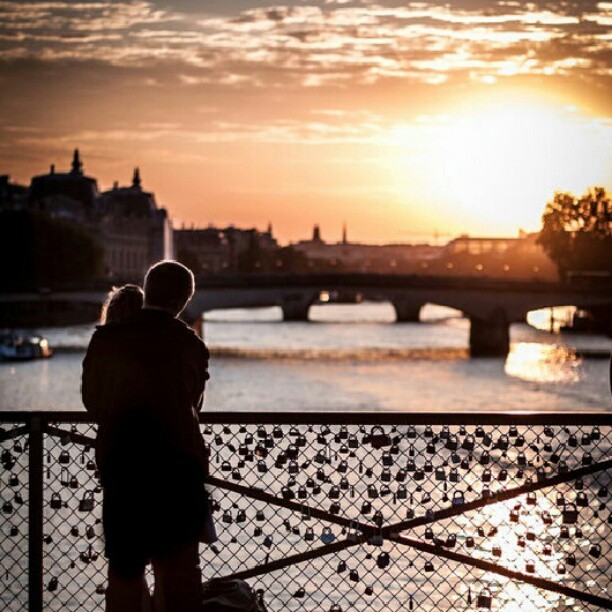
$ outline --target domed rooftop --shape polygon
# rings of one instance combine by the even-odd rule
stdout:
[[[98,188],[96,180],[83,174],[83,168],[78,149],[74,149],[71,171],[67,173],[56,173],[53,164],[48,174],[40,175],[33,178],[30,185],[28,197],[30,204],[40,205],[45,199],[55,196],[60,196],[68,198],[82,204],[87,211],[93,210],[98,194]]]
[[[135,167],[131,186],[125,187],[120,187],[116,183],[113,189],[103,192],[100,197],[100,203],[102,212],[108,214],[117,214],[126,216],[141,217],[146,217],[157,211],[157,205],[153,194],[142,190],[142,182],[140,176],[139,168]]]

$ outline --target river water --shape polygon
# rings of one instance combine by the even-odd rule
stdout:
[[[469,323],[455,311],[429,304],[422,310],[422,323],[395,324],[392,306],[381,302],[355,305],[334,304],[311,307],[309,323],[282,323],[280,308],[208,312],[203,331],[212,355],[205,407],[210,410],[364,410],[421,411],[472,410],[482,411],[517,410],[612,410],[607,359],[601,356],[612,349],[612,340],[603,336],[551,333],[526,324],[514,324],[511,329],[512,353],[506,358],[467,358]],[[0,364],[0,410],[82,410],[79,393],[81,362],[94,325],[38,330],[60,349],[51,360]],[[528,321],[548,329],[548,313],[533,313]]]

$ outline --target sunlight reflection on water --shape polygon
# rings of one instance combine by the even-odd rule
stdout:
[[[513,344],[505,365],[505,371],[507,375],[528,381],[541,382],[576,382],[580,379],[578,367],[582,363],[583,359],[577,356],[574,350],[561,346],[536,343],[521,342]]]

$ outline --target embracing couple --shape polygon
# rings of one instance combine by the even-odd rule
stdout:
[[[143,289],[131,284],[112,291],[103,309],[102,320],[92,338],[83,364],[82,387],[83,403],[99,425],[96,458],[104,493],[103,523],[109,572],[106,606],[107,612],[124,612],[154,610],[189,612],[202,609],[202,596],[198,546],[211,515],[203,482],[207,471],[207,457],[198,422],[198,414],[202,407],[208,373],[209,351],[194,331],[177,318],[194,294],[194,277],[189,269],[177,262],[163,261],[151,267],[146,276]],[[151,602],[144,575],[147,562],[152,562],[155,575],[155,594]]]

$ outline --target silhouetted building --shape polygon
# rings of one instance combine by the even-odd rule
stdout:
[[[53,164],[49,173],[32,178],[26,199],[27,207],[50,216],[71,221],[87,229],[103,249],[105,276],[117,279],[135,279],[141,276],[153,262],[173,257],[172,227],[166,210],[157,206],[154,194],[143,190],[139,170],[135,169],[131,186],[119,187],[116,182],[114,188],[100,194],[96,180],[83,174],[83,166],[78,149],[75,149],[70,172],[64,173],[56,172]]]
[[[92,219],[95,214],[96,203],[99,193],[96,179],[83,175],[83,168],[78,149],[75,149],[70,172],[60,173],[55,171],[55,166],[51,164],[50,173],[37,176],[32,179],[28,194],[28,207],[55,217],[81,222],[86,222]]]
[[[449,242],[444,248],[442,259],[447,270],[458,275],[472,275],[509,278],[529,278],[538,277],[543,279],[554,280],[558,279],[558,271],[556,266],[537,242],[538,234],[520,231],[518,238],[474,237],[463,235]]]
[[[271,223],[266,230],[262,232],[254,228],[244,229],[231,226],[224,228],[218,228],[211,226],[204,228],[182,228],[174,231],[174,244],[175,252],[179,260],[203,273],[242,272],[244,265],[248,260],[252,260],[253,268],[257,269],[270,258],[270,254],[279,247],[277,241],[273,236]]]
[[[26,203],[28,191],[28,187],[10,182],[10,178],[9,175],[0,175],[0,210],[17,210],[23,208]]]
[[[98,200],[98,235],[104,250],[105,266],[110,276],[120,276],[130,278],[136,275],[142,275],[153,262],[172,258],[174,253],[171,223],[165,209],[158,208],[154,194],[143,190],[139,169],[135,168],[131,186],[119,187],[116,182],[113,188],[101,194]]]
[[[228,238],[221,229],[211,227],[202,229],[190,228],[182,228],[174,231],[174,247],[177,259],[192,269],[194,273],[211,273],[215,274],[228,271],[231,265],[231,250]]]
[[[326,243],[321,237],[320,226],[314,226],[312,239],[300,241],[292,245],[295,250],[307,256],[310,261],[310,267],[315,270],[320,269],[340,269],[344,271],[390,273],[395,272],[408,273],[419,272],[428,267],[430,261],[437,259],[442,253],[442,247],[425,244],[390,244],[384,245],[353,243],[348,241],[346,223],[342,230],[342,241],[335,243]]]

